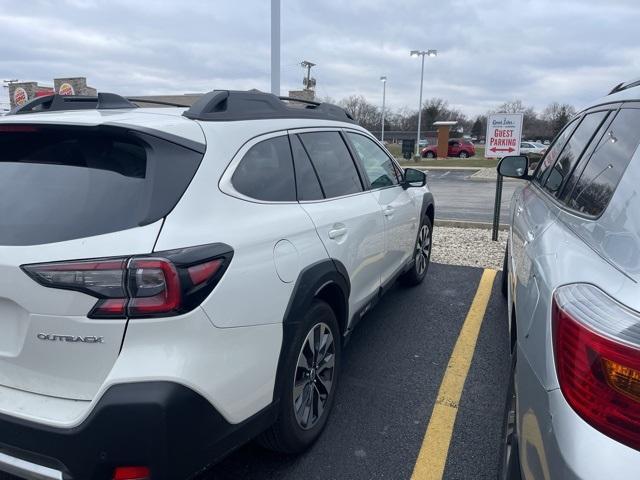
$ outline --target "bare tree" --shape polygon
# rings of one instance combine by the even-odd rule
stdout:
[[[557,102],[553,102],[545,108],[542,114],[542,118],[547,122],[550,131],[549,134],[550,137],[555,137],[560,131],[576,113],[575,108],[569,104],[561,104]]]
[[[339,105],[343,108],[362,126],[370,130],[379,130],[381,125],[381,114],[378,107],[368,102],[364,96],[360,95],[353,95],[340,101]]]

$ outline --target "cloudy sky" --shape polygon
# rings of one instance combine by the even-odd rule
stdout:
[[[618,82],[640,77],[640,44],[636,26],[640,24],[640,2],[633,0],[282,0],[282,91],[301,87],[303,71],[298,62],[305,59],[318,64],[311,73],[316,77],[318,96],[338,99],[360,93],[376,104],[381,102],[380,74],[389,77],[387,100],[391,107],[417,109],[420,61],[409,56],[410,49],[439,49],[439,57],[426,59],[424,97],[440,97],[470,115],[481,113],[507,100],[519,99],[539,109],[553,101],[568,102],[578,106],[604,94]],[[128,94],[203,92],[213,89],[269,89],[270,47],[269,0],[173,0],[0,0],[0,77],[51,83],[54,77],[87,76],[90,84],[100,90]]]

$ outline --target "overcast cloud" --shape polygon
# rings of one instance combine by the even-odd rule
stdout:
[[[305,59],[318,64],[311,72],[317,80],[317,95],[337,99],[360,93],[376,104],[381,102],[380,74],[389,77],[387,102],[394,108],[416,109],[421,63],[408,55],[410,49],[439,49],[439,57],[426,59],[424,97],[440,97],[469,115],[481,114],[507,100],[520,99],[538,109],[553,101],[568,102],[578,106],[603,95],[618,82],[640,77],[640,45],[636,28],[640,21],[640,6],[636,0],[521,0],[517,1],[483,0],[282,0],[282,91],[301,88],[303,71],[298,62]],[[269,0],[202,1],[98,0],[0,0],[0,77],[51,83],[54,77],[83,76],[97,89],[130,95],[143,94],[202,92],[214,89],[269,89],[270,41]]]

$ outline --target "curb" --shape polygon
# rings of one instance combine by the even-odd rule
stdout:
[[[493,225],[491,223],[470,221],[458,220],[435,219],[435,226],[447,227],[464,228],[492,229]],[[509,225],[500,223],[498,227],[500,231],[505,231],[509,229]]]

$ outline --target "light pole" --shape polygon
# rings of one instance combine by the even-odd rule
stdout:
[[[386,91],[386,87],[387,77],[385,76],[381,76],[380,79],[382,81],[383,85],[382,109],[381,122],[381,141],[384,145],[384,141],[385,119],[385,109]]]
[[[271,0],[271,93],[278,96],[280,95],[280,33],[280,0]]]
[[[412,50],[409,54],[413,57],[421,56],[421,74],[420,87],[419,100],[418,119],[418,123],[416,145],[416,150],[415,155],[419,157],[419,148],[420,136],[421,124],[422,102],[423,87],[424,69],[424,62],[425,56],[432,57],[437,56],[437,50],[431,49],[424,51],[416,50]]]

